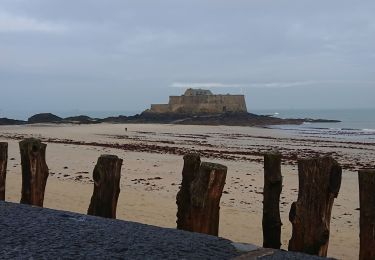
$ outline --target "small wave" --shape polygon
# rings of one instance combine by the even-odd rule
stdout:
[[[352,128],[343,128],[340,130],[347,131],[362,131],[362,129]]]
[[[305,128],[303,129],[310,130],[308,129],[317,130],[329,130],[332,128],[322,127],[307,127],[309,128]]]

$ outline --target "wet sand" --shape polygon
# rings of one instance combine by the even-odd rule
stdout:
[[[9,154],[6,196],[7,201],[19,202],[21,186],[21,171],[18,144],[19,139],[33,136],[44,140],[47,144],[47,161],[50,171],[45,197],[45,207],[86,213],[93,189],[92,172],[97,159],[102,154],[115,154],[124,159],[122,170],[121,189],[118,205],[117,218],[159,226],[175,228],[176,210],[175,198],[181,181],[182,157],[187,151],[201,152],[203,161],[217,162],[228,166],[227,180],[221,203],[220,236],[236,241],[262,245],[262,229],[261,225],[262,211],[263,165],[262,153],[277,147],[284,155],[282,170],[283,178],[283,190],[281,195],[282,233],[282,248],[286,249],[291,233],[291,227],[288,216],[291,203],[297,199],[298,183],[296,164],[297,155],[304,157],[330,152],[344,167],[341,190],[333,208],[329,256],[345,259],[354,259],[358,257],[359,234],[358,187],[356,169],[372,165],[375,157],[375,143],[364,143],[344,140],[294,135],[278,130],[244,127],[214,126],[194,126],[143,124],[100,124],[96,125],[58,125],[0,126],[0,141],[9,141]]]

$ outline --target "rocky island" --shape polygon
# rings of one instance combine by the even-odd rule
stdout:
[[[258,115],[248,112],[244,95],[214,94],[209,90],[188,88],[182,96],[169,96],[169,104],[152,104],[150,108],[139,114],[131,116],[124,116],[122,115],[104,118],[93,118],[84,115],[62,118],[50,113],[43,113],[34,115],[26,121],[17,120],[5,118],[0,118],[0,125],[12,125],[42,123],[61,123],[84,124],[90,124],[106,122],[107,123],[151,123],[174,124],[197,125],[217,125],[240,126],[263,126],[272,125],[301,124],[305,122],[314,123],[335,123],[341,121],[335,120],[303,118],[305,119],[284,119],[266,115]]]

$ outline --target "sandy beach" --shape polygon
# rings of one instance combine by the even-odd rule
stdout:
[[[164,125],[150,124],[97,124],[93,125],[44,125],[0,126],[0,141],[9,142],[9,156],[6,189],[6,201],[19,202],[21,187],[21,172],[18,142],[27,137],[41,138],[47,145],[47,162],[50,172],[46,190],[44,207],[86,213],[93,189],[92,172],[97,159],[102,154],[114,154],[123,159],[121,186],[117,212],[118,219],[138,222],[165,227],[176,228],[176,208],[175,198],[181,181],[181,172],[183,164],[183,155],[190,151],[200,152],[203,161],[217,162],[228,166],[228,173],[221,204],[220,228],[219,236],[239,242],[262,244],[262,232],[261,221],[262,215],[263,161],[262,153],[271,149],[278,148],[284,156],[282,168],[283,180],[283,190],[281,195],[282,233],[282,248],[286,249],[291,235],[291,225],[288,219],[288,215],[291,203],[297,199],[298,183],[296,158],[329,153],[342,164],[344,170],[340,193],[334,204],[331,225],[331,232],[328,256],[344,259],[354,259],[358,257],[359,239],[359,210],[357,168],[373,166],[375,154],[375,143],[367,143],[315,136],[306,136],[284,132],[280,130],[247,127]]]

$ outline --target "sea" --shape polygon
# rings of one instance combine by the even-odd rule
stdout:
[[[324,119],[340,120],[342,122],[336,123],[305,123],[301,125],[282,125],[270,126],[270,128],[275,128],[283,131],[306,136],[316,136],[329,138],[331,137],[362,142],[375,142],[375,108],[370,108],[368,109],[290,109],[258,110],[251,111],[252,113],[264,115],[269,115],[281,118],[301,118]]]

